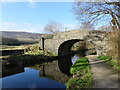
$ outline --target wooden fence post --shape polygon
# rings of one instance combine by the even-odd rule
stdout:
[[[43,53],[44,53],[44,37],[42,37],[42,49],[43,49]],[[42,76],[44,76],[45,74],[44,64],[43,64],[43,70],[42,71],[44,72],[42,73],[43,75]],[[44,62],[43,62],[44,63]]]

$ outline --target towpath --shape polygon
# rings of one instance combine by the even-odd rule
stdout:
[[[89,55],[91,56],[87,56],[89,60],[89,62],[91,69],[93,80],[93,88],[117,88],[118,89],[119,88],[120,89],[119,85],[120,87],[120,85],[118,81],[119,77],[118,71],[115,70],[103,61],[100,60],[96,58],[96,55]]]

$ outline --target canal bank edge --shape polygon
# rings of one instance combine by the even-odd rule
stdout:
[[[66,88],[70,89],[73,88],[92,88],[93,83],[92,72],[91,74],[89,63],[87,58],[86,57],[82,57],[82,58],[76,60],[76,62],[72,65],[70,70],[71,74],[73,74],[71,78],[66,82]]]

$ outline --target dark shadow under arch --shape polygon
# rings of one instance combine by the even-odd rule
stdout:
[[[76,39],[72,39],[67,41],[66,41],[61,44],[58,49],[58,55],[59,57],[58,62],[59,68],[61,71],[63,73],[67,75],[70,75],[70,68],[72,64],[71,57],[72,54],[75,54],[71,51],[71,47],[72,47],[74,43],[81,41],[85,41],[84,40]]]

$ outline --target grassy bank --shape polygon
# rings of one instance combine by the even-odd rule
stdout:
[[[84,57],[82,58],[81,58],[77,60],[76,61],[72,66],[70,70],[71,74],[73,74],[73,76],[67,81],[66,86],[68,88],[91,88],[92,84],[93,84],[92,77],[92,76],[89,65],[88,60],[88,59]]]
[[[0,50],[12,50],[21,49],[25,47],[22,45],[18,46],[14,46],[4,45],[0,45]]]
[[[115,69],[120,71],[120,63],[119,65],[118,60],[113,59],[109,56],[98,56],[100,57],[96,57],[99,58],[101,60],[105,61],[106,63]]]
[[[42,48],[38,45],[40,44],[32,44],[34,45],[29,45],[25,50],[25,54],[28,55],[41,55],[52,56],[56,56],[54,55],[50,52],[49,52],[45,49],[43,52]]]

